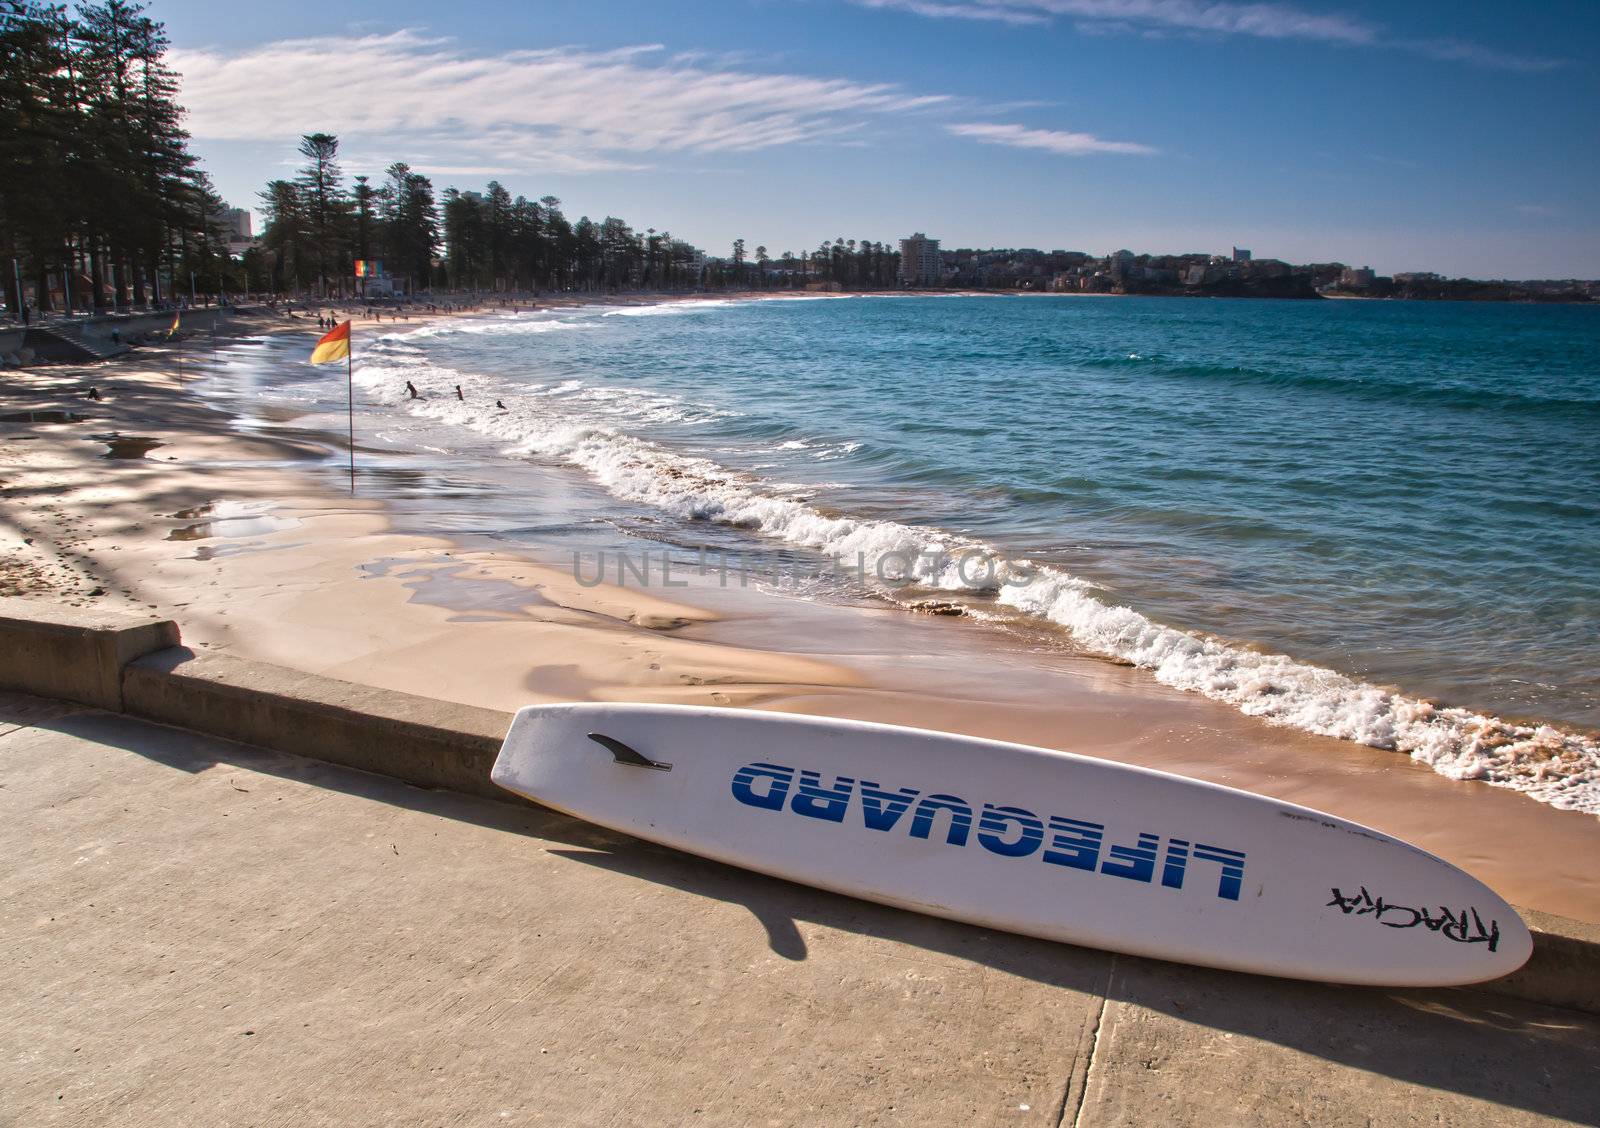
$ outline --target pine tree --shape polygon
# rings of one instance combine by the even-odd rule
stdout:
[[[363,260],[371,260],[374,256],[373,244],[375,213],[375,192],[370,185],[368,175],[356,175],[352,197],[354,213],[354,257]]]
[[[305,254],[308,242],[307,218],[300,190],[296,183],[282,179],[271,181],[259,196],[266,221],[260,242],[271,257],[270,279],[272,292],[280,293],[299,288],[304,280]]]
[[[71,199],[63,197],[59,187],[68,183],[67,166],[74,156],[79,125],[64,75],[67,69],[67,23],[60,9],[48,9],[32,19],[13,19],[0,34],[0,160],[0,248],[7,258],[4,284],[8,308],[19,311],[21,298],[9,260],[14,257],[28,263],[30,277],[44,270],[67,239],[75,208]]]
[[[326,297],[330,268],[337,269],[347,259],[347,249],[344,237],[347,203],[342,184],[342,171],[338,162],[338,138],[332,134],[316,133],[303,136],[297,152],[307,160],[296,178],[308,225],[319,293]],[[347,272],[341,269],[338,273],[340,294],[344,292],[344,278]]]
[[[158,294],[162,279],[205,270],[210,284],[221,264],[216,214],[220,203],[187,147],[176,75],[165,64],[168,42],[163,28],[137,4],[110,0],[81,6],[73,19],[62,6],[32,7],[12,14],[0,31],[0,239],[0,248],[19,259],[44,309],[53,306],[52,289],[71,290],[74,304],[97,308]],[[6,294],[13,309],[20,298],[10,277]],[[102,286],[110,275],[110,295]]]
[[[389,176],[385,240],[397,272],[409,277],[413,289],[431,287],[434,263],[439,241],[439,216],[431,181],[425,176],[415,173],[403,162],[396,162],[386,171]]]

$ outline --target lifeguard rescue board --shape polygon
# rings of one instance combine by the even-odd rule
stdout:
[[[516,714],[491,774],[501,787],[586,821],[717,861],[867,900],[1009,932],[1160,959],[1291,978],[1387,986],[1437,986],[1485,981],[1514,971],[1531,955],[1531,934],[1513,909],[1484,884],[1444,860],[1381,832],[1312,809],[1205,782],[1052,750],[873,723],[693,706],[582,703],[529,706]]]

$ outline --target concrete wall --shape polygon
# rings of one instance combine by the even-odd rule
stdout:
[[[175,311],[169,310],[155,313],[108,314],[77,322],[86,336],[109,341],[114,328],[126,343],[141,334],[151,332],[166,332],[171,326]],[[182,310],[180,331],[210,333],[218,315],[217,307],[197,307]]]
[[[0,598],[0,688],[74,701],[244,743],[386,775],[423,788],[458,791],[514,803],[524,801],[494,786],[488,776],[511,715],[365,686],[218,654],[198,654],[181,646],[176,623],[152,616],[65,607],[33,599]],[[1600,926],[1520,909],[1534,934],[1534,954],[1518,973],[1472,989],[1600,1014]]]
[[[123,667],[141,656],[176,646],[180,640],[176,623],[158,617],[89,608],[73,608],[39,599],[0,598],[0,686],[46,697],[62,699],[113,711],[121,711]]]
[[[1518,911],[1534,934],[1534,952],[1526,964],[1513,974],[1482,985],[1479,989],[1498,994],[1600,1014],[1600,926],[1519,907]]]
[[[88,318],[79,317],[70,323],[89,337],[110,342],[113,329],[117,330],[125,343],[147,332],[164,332],[171,327],[174,312],[169,310],[155,313],[106,314]],[[219,315],[217,307],[200,306],[182,311],[182,331],[210,333]],[[217,326],[219,331],[226,331],[230,324],[248,325],[247,317],[259,321],[262,316],[274,319],[279,316],[261,307],[250,306],[242,310],[230,309]],[[24,331],[16,328],[0,329],[0,356],[17,350],[24,344]],[[37,346],[38,337],[30,330],[27,335],[29,343]]]
[[[398,778],[422,787],[447,789],[503,800],[516,798],[491,783],[489,773],[511,719],[509,714],[364,686],[217,654],[198,654],[179,646],[130,661],[123,680],[124,712],[256,746],[315,758]]]

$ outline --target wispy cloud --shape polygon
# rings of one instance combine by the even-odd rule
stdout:
[[[1067,17],[1081,33],[1099,35],[1133,34],[1156,37],[1174,34],[1251,37],[1260,39],[1306,41],[1346,47],[1377,47],[1407,51],[1433,59],[1507,71],[1536,72],[1560,68],[1565,60],[1509,52],[1450,38],[1416,39],[1390,38],[1382,26],[1351,16],[1311,12],[1285,4],[1243,3],[1230,0],[850,0],[860,7],[900,10],[931,18],[980,20],[1017,25],[1036,25]]]
[[[1484,68],[1531,73],[1545,72],[1565,67],[1565,60],[1507,52],[1453,39],[1424,40],[1394,41],[1391,46],[1415,52],[1436,60],[1448,62],[1460,62]]]
[[[930,17],[981,19],[1012,23],[1042,23],[1061,16],[1108,31],[1157,29],[1251,36],[1276,39],[1304,39],[1365,45],[1376,40],[1376,28],[1343,16],[1312,14],[1288,6],[1259,3],[1234,3],[1221,0],[852,0],[860,6],[884,9],[899,9]]]
[[[314,128],[359,140],[362,149],[381,149],[390,138],[410,151],[431,151],[437,168],[507,168],[576,171],[643,167],[664,152],[733,153],[847,138],[876,115],[907,115],[946,106],[954,100],[939,94],[916,94],[892,83],[869,83],[792,74],[766,74],[679,57],[673,60],[654,44],[603,52],[571,48],[472,54],[451,40],[403,31],[353,39],[331,37],[279,41],[236,51],[174,50],[171,59],[184,78],[183,99],[190,111],[188,129],[199,139],[289,141]]]
[[[1026,11],[1023,7],[981,0],[969,3],[946,0],[852,0],[861,7],[902,10],[933,18],[967,19],[1005,23],[1013,25],[1038,25],[1050,22],[1050,15],[1043,12]]]
[[[1131,142],[1108,141],[1087,133],[1028,128],[1015,123],[953,123],[946,126],[949,133],[985,143],[1045,151],[1061,155],[1076,156],[1108,153],[1119,154],[1154,155],[1159,151],[1151,146]]]

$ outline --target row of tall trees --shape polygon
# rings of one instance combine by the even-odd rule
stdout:
[[[304,163],[293,179],[271,181],[260,195],[265,218],[262,259],[252,261],[253,286],[277,292],[308,291],[324,295],[345,294],[355,289],[354,260],[380,260],[412,290],[427,288],[499,291],[575,290],[600,292],[709,288],[801,288],[820,281],[853,290],[894,287],[900,255],[879,241],[826,240],[816,251],[771,258],[763,245],[748,259],[743,238],[735,241],[730,257],[710,260],[690,244],[654,227],[639,231],[620,218],[568,220],[557,197],[515,197],[497,180],[481,191],[447,188],[437,202],[431,181],[402,163],[392,164],[379,184],[359,175],[345,182],[336,136],[320,133],[303,136],[299,150]]]
[[[402,163],[391,165],[378,185],[358,174],[347,185],[339,160],[339,141],[334,135],[320,133],[303,136],[299,151],[305,163],[293,179],[271,181],[262,193],[264,288],[276,291],[303,290],[325,295],[349,293],[355,287],[354,260],[376,260],[413,290],[432,287],[499,291],[553,289],[601,290],[682,288],[700,285],[700,260],[694,247],[652,228],[639,234],[618,218],[567,220],[556,197],[514,197],[497,181],[481,192],[447,188],[440,205],[430,180]]]
[[[259,197],[265,222],[260,253],[246,256],[253,287],[277,293],[309,290],[324,295],[348,293],[353,286],[353,260],[384,261],[390,273],[409,278],[414,289],[433,285],[440,231],[439,212],[431,181],[402,162],[391,165],[378,185],[362,174],[347,188],[338,156],[338,139],[330,134],[304,135],[298,150],[306,162],[294,179],[270,181]]]
[[[164,63],[169,43],[161,24],[150,19],[141,4],[107,0],[76,7],[38,5],[9,11],[0,25],[0,239],[7,306],[19,309],[18,276],[33,283],[35,306],[49,310],[70,293],[74,307],[101,309],[163,298],[174,288],[188,292],[190,272],[210,281],[227,267],[226,240],[220,216],[221,203],[189,150],[177,99],[178,77]]]
[[[758,287],[772,284],[770,278],[776,276],[780,285],[788,285],[791,276],[799,277],[801,285],[811,282],[835,284],[843,289],[885,289],[896,287],[900,258],[899,251],[886,243],[876,241],[840,238],[825,241],[812,251],[797,256],[786,251],[778,260],[768,260],[764,246],[756,249],[756,283]]]
[[[445,274],[451,286],[494,289],[665,290],[692,288],[701,284],[703,256],[690,244],[654,227],[638,233],[622,220],[611,216],[597,223],[585,216],[573,223],[562,213],[560,200],[548,195],[535,202],[520,196],[514,199],[499,182],[490,182],[484,192],[449,190],[445,193]]]

